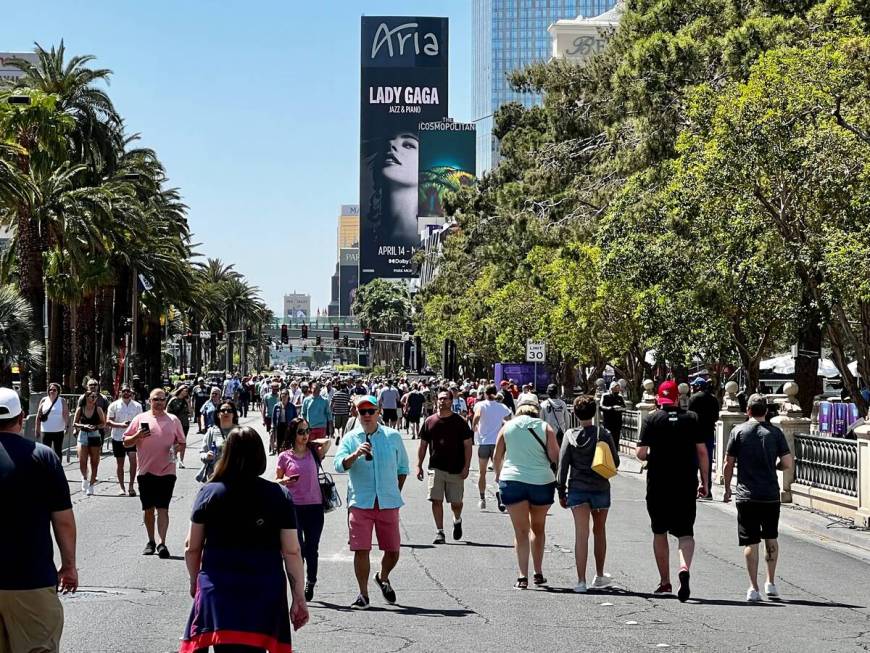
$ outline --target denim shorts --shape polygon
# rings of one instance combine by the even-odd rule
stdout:
[[[594,510],[609,509],[611,505],[611,498],[609,490],[590,491],[569,489],[567,495],[567,499],[568,507],[571,508],[585,504],[589,504],[590,508]]]
[[[542,485],[531,484],[519,481],[499,481],[499,488],[501,495],[501,500],[504,505],[510,505],[526,501],[535,506],[540,506],[551,505],[554,501],[554,495],[556,486],[555,482]]]

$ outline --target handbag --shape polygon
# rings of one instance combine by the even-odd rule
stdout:
[[[558,467],[556,463],[550,460],[546,445],[538,436],[535,430],[531,427],[526,427],[529,431],[542,447],[544,451],[546,459],[549,463],[551,470],[556,476]]]
[[[322,506],[325,513],[333,510],[341,506],[342,502],[334,481],[331,475],[323,470],[320,458],[316,451],[312,449],[310,453],[314,456],[318,469],[318,482],[320,489],[322,501]]]
[[[610,446],[605,442],[600,440],[600,426],[596,433],[596,442],[594,455],[591,470],[606,479],[610,479],[617,474],[617,470]]]
[[[39,411],[39,420],[42,422],[46,422],[56,402],[61,398],[59,394],[51,403],[47,411]]]
[[[202,466],[195,477],[196,481],[203,484],[207,482],[213,473],[214,469],[214,461],[207,461],[202,464]]]

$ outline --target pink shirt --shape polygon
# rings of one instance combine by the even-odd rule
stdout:
[[[175,457],[172,451],[175,444],[186,444],[186,439],[179,419],[173,415],[165,413],[158,418],[149,410],[133,418],[129,426],[124,433],[125,437],[135,434],[139,429],[141,422],[149,425],[151,435],[140,439],[136,443],[138,470],[139,475],[150,474],[158,476],[176,475]]]
[[[296,484],[287,487],[296,505],[317,505],[322,503],[322,497],[319,485],[317,464],[314,458],[317,454],[312,451],[307,455],[299,459],[292,450],[286,450],[279,455],[277,462],[277,468],[283,471],[285,477],[297,474],[301,475]]]

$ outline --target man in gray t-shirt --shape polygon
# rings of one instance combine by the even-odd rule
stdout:
[[[778,525],[780,510],[780,489],[776,470],[787,470],[793,466],[793,458],[783,432],[776,426],[766,421],[767,403],[764,395],[756,394],[750,397],[747,408],[748,420],[732,429],[726,449],[726,461],[723,472],[725,487],[724,501],[729,502],[731,498],[731,484],[735,463],[738,467],[738,477],[735,498],[738,516],[738,542],[743,548],[751,585],[747,592],[747,601],[755,602],[760,600],[757,581],[758,561],[758,546],[762,538],[765,542],[767,567],[767,579],[765,583],[765,593],[769,599],[780,598],[774,582],[778,553]]]

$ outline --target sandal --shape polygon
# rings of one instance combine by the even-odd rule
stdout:
[[[528,588],[528,577],[518,577],[516,582],[514,586],[515,589],[521,589],[523,590]]]
[[[536,573],[533,576],[533,583],[537,586],[547,585],[547,579],[542,575],[544,574]]]

